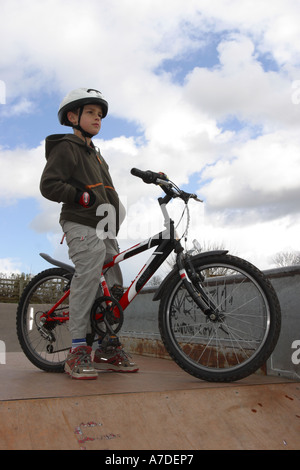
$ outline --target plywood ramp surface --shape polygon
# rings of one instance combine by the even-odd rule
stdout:
[[[6,368],[0,368],[0,449],[10,449],[115,450],[151,450],[268,449],[281,449],[292,450],[300,448],[300,384],[256,375],[235,384],[211,384],[197,380],[182,371],[170,361],[136,357],[142,369],[138,374],[102,374],[97,381],[73,381],[63,374],[46,374],[21,361],[16,361],[14,357]]]
[[[300,392],[296,384],[273,384],[270,385],[204,389],[197,391],[193,390],[106,395],[86,397],[79,397],[1,402],[0,406],[1,422],[1,432],[0,449],[62,449],[77,450],[81,449],[140,450],[186,450],[219,449],[300,449],[300,412],[299,408]]]

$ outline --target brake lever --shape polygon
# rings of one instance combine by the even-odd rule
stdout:
[[[192,197],[195,201],[203,203],[204,201],[198,198],[199,197],[195,194],[193,194],[192,196],[191,194],[191,199]]]
[[[198,198],[199,197],[195,194],[191,194],[181,190],[179,196],[187,204],[190,199],[194,199],[195,201],[203,203],[204,201]]]
[[[160,185],[167,185],[165,186],[169,185],[167,186],[171,185],[169,180],[165,180],[158,178],[157,177],[155,184]]]

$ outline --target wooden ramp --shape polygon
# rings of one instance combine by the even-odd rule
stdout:
[[[136,356],[135,360],[139,363],[140,373],[134,374],[100,373],[97,381],[74,381],[64,374],[47,374],[33,367],[21,353],[8,353],[6,365],[0,365],[0,449],[85,450],[174,450],[231,449],[294,450],[300,448],[300,383],[283,380],[279,378],[255,375],[234,384],[212,384],[200,381],[183,372],[172,361]]]

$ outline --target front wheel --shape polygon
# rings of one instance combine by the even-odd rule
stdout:
[[[271,284],[259,270],[245,260],[229,255],[209,255],[193,258],[192,262],[195,270],[199,277],[199,282],[195,289],[196,293],[209,302],[211,312],[214,307],[214,314],[210,315],[198,306],[188,293],[176,270],[166,287],[159,308],[159,326],[162,339],[169,354],[182,369],[200,379],[216,382],[229,382],[239,380],[248,376],[263,366],[275,348],[280,333],[281,317],[280,306],[275,292]]]

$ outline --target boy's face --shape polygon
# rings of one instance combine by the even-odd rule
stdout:
[[[101,107],[98,105],[90,104],[92,105],[86,105],[84,106],[80,121],[80,125],[84,130],[90,134],[95,135],[99,133],[101,126],[102,115],[103,115]],[[68,118],[72,124],[77,125],[78,123],[78,113],[68,112]],[[76,133],[76,129],[74,132]]]

